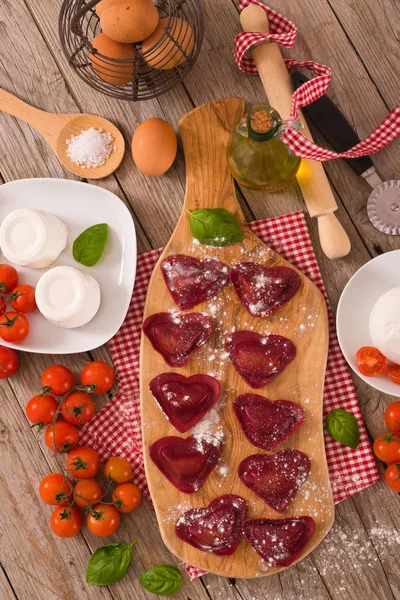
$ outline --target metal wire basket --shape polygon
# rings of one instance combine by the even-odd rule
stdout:
[[[162,24],[163,31],[160,38],[151,47],[141,42],[132,44],[132,56],[128,58],[113,58],[100,53],[92,44],[94,38],[101,33],[100,20],[95,8],[100,0],[64,0],[59,17],[59,33],[62,48],[71,66],[83,80],[93,88],[109,96],[122,100],[138,101],[157,97],[171,89],[184,78],[194,65],[201,47],[204,33],[204,21],[201,0],[156,0],[155,2]],[[143,44],[147,48],[143,52]]]

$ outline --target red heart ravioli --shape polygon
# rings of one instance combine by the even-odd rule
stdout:
[[[297,272],[290,268],[282,266],[275,266],[268,268],[256,263],[250,262],[242,262],[235,266],[230,273],[230,279],[238,297],[251,315],[255,317],[266,317],[288,302],[294,295],[300,287],[301,279]]]
[[[229,494],[218,497],[209,503],[208,508],[196,508],[188,511],[181,516],[176,523],[175,530],[177,537],[198,549],[205,552],[212,552],[218,555],[225,556],[233,554],[237,548],[242,534],[242,527],[246,512],[246,501],[237,495]]]
[[[168,365],[172,367],[180,367],[185,365],[189,360],[191,356],[200,346],[204,344],[211,335],[214,328],[211,318],[200,313],[189,313],[180,315],[176,315],[169,313],[158,313],[148,317],[143,324],[143,331],[150,341],[154,349],[161,354]]]
[[[288,567],[296,560],[313,535],[315,530],[315,523],[312,517],[306,516],[280,519],[255,519],[245,521],[243,528],[243,533],[253,548],[270,567]]]
[[[195,375],[188,377],[175,373],[164,373],[154,378],[149,385],[150,391],[166,416],[171,423],[179,432],[184,433],[190,429],[203,418],[206,413],[213,407],[219,396],[221,390],[219,382],[213,377],[206,375]]]
[[[223,263],[216,259],[206,258],[201,260],[194,257],[182,254],[178,254],[169,256],[162,261],[160,265],[165,282],[174,301],[182,310],[187,310],[217,295],[229,281],[229,270]]]
[[[296,349],[293,343],[288,339],[280,335],[270,334],[263,337],[257,333],[248,331],[239,331],[232,334],[225,342],[225,347],[234,366],[243,379],[253,388],[257,389],[263,387],[271,381],[273,377],[281,373],[284,369],[296,356]]]
[[[297,404],[287,400],[280,400],[272,401],[260,395],[251,393],[238,396],[233,402],[233,406],[235,414],[247,439],[255,446],[267,451],[271,451],[278,445],[288,439],[304,421],[304,409]]]
[[[222,443],[218,438],[207,434],[189,436],[185,439],[175,436],[169,436],[159,439],[151,445],[149,450],[150,458],[164,475],[179,491],[189,494],[196,492],[201,488],[208,476],[215,466],[222,453]]]
[[[297,450],[285,450],[272,455],[257,454],[246,457],[239,465],[238,473],[242,482],[277,512],[282,512],[293,499],[297,492],[304,483],[310,471],[310,458],[305,454]]]

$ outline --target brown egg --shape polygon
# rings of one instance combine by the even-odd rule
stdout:
[[[95,7],[96,12],[99,17],[101,17],[102,14],[105,9],[113,0],[101,0]]]
[[[159,16],[157,9],[151,0],[113,0],[106,5],[102,12],[100,20],[101,27],[103,31],[109,38],[122,43],[133,43],[141,41],[149,36],[154,31],[158,24]]]
[[[140,124],[133,135],[132,144],[132,153],[135,164],[144,174],[151,176],[159,176],[164,174],[172,165],[175,159],[177,151],[177,139],[174,131],[170,124],[164,120],[159,118],[150,118]]]
[[[93,68],[99,77],[108,83],[115,85],[123,85],[132,81],[133,75],[134,63],[123,63],[119,64],[108,61],[97,55],[90,54],[90,58]],[[92,40],[93,48],[97,49],[101,54],[110,58],[119,59],[126,59],[134,57],[137,53],[135,48],[130,44],[123,44],[110,39],[105,33],[101,33]]]
[[[170,23],[170,27],[165,38],[157,45],[164,35],[169,19],[169,17],[161,18],[155,31],[147,38],[142,42],[142,50],[144,54],[144,59],[153,69],[168,70],[180,65],[185,62],[187,56],[193,50],[194,44],[194,38],[192,29],[186,21],[176,17],[172,17]]]

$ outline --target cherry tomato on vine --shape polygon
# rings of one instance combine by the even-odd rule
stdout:
[[[75,448],[70,451],[67,458],[66,463],[67,470],[75,477],[79,479],[89,479],[95,476],[99,471],[101,462],[99,453],[92,448],[83,446],[81,447]]]
[[[54,425],[54,436],[53,433],[53,426],[48,426],[45,433],[45,442],[47,446],[51,451],[59,453],[65,453],[69,451],[71,447],[76,446],[78,442],[79,436],[77,428],[71,424],[63,421],[57,421]]]
[[[48,425],[53,422],[57,410],[59,406],[58,401],[51,395],[46,394],[42,396],[36,395],[30,399],[26,407],[26,415],[29,421],[34,424]]]
[[[0,292],[5,294],[5,292],[9,293],[17,286],[18,282],[18,273],[16,269],[10,265],[6,264],[0,264]]]
[[[10,299],[10,304],[14,311],[19,312],[25,313],[29,313],[33,311],[37,308],[35,297],[35,288],[30,285],[17,285],[12,291]]]
[[[400,464],[396,463],[388,466],[385,472],[385,480],[389,487],[395,491],[400,493]]]
[[[78,508],[74,506],[69,507],[57,507],[53,512],[51,518],[51,528],[54,534],[63,538],[69,538],[75,536],[80,531],[82,523],[82,516]]]
[[[387,373],[391,381],[396,384],[400,384],[400,365],[394,364],[389,364],[388,368]]]
[[[132,476],[132,469],[131,465],[128,460],[122,457],[113,457],[107,461],[104,467],[104,473],[106,477],[114,481],[119,484],[129,482]]]
[[[74,488],[75,492],[75,504],[82,508],[86,508],[91,505],[99,502],[103,495],[103,491],[99,483],[93,479],[87,479],[78,481]]]
[[[100,503],[94,506],[87,518],[87,527],[91,533],[99,537],[104,537],[114,534],[120,523],[120,514],[113,506]]]
[[[93,361],[85,366],[81,375],[81,383],[84,385],[96,385],[94,393],[98,395],[102,394],[110,390],[114,382],[115,378],[114,372],[108,364],[101,361]]]
[[[400,401],[395,401],[397,402],[393,402],[386,407],[385,414],[385,422],[389,430],[393,432],[400,433]]]
[[[358,349],[356,356],[360,373],[368,377],[375,377],[384,374],[388,368],[387,358],[376,348],[368,346]]]
[[[82,425],[88,422],[93,417],[95,410],[95,405],[91,397],[84,392],[76,391],[67,396],[62,402],[61,411],[63,419],[73,424]]]
[[[71,371],[67,367],[60,365],[54,365],[49,367],[43,372],[41,381],[43,386],[49,389],[49,393],[59,396],[63,396],[69,392],[74,385],[74,377]]]
[[[2,346],[0,346],[0,379],[5,379],[14,375],[18,368],[19,362],[18,355],[13,349]]]
[[[7,312],[0,316],[0,337],[5,341],[13,343],[17,343],[23,341],[29,333],[30,328],[28,319],[24,314],[16,312]]]
[[[141,501],[141,493],[139,489],[135,484],[131,483],[125,483],[116,487],[112,495],[112,502],[120,501],[116,507],[120,513],[129,513],[135,510],[139,505]]]
[[[72,480],[67,481],[61,473],[51,473],[43,478],[40,484],[39,491],[41,499],[46,503],[50,505],[66,506],[72,498],[72,491],[73,489]]]
[[[396,433],[389,431],[377,437],[374,442],[373,446],[373,450],[376,456],[382,461],[388,464],[400,462],[400,435]]]

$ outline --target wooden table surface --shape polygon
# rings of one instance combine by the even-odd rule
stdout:
[[[88,359],[88,355],[52,356],[23,354],[18,374],[0,386],[0,600],[90,600],[94,599],[137,600],[155,597],[141,588],[137,580],[145,570],[159,563],[178,564],[162,543],[152,509],[147,502],[123,521],[123,526],[110,541],[138,539],[131,568],[123,581],[106,589],[85,584],[85,569],[92,550],[104,543],[84,531],[70,540],[55,538],[48,527],[51,509],[39,500],[38,481],[55,466],[39,435],[31,431],[24,410],[27,400],[37,392],[41,370],[60,361],[77,372]],[[241,75],[231,56],[233,38],[240,30],[237,5],[230,0],[204,0],[206,27],[203,49],[195,67],[182,84],[157,100],[136,104],[119,102],[101,95],[84,84],[69,67],[61,51],[56,27],[61,0],[0,0],[0,86],[36,106],[53,112],[92,112],[109,118],[121,128],[128,143],[136,126],[147,117],[160,116],[176,126],[181,114],[215,98],[239,95],[251,104],[265,100],[259,78]],[[253,600],[400,599],[400,498],[381,481],[337,506],[335,525],[323,543],[299,565],[267,579],[233,581],[208,575],[191,583],[186,575],[183,589],[174,597],[178,600]],[[297,23],[299,35],[292,57],[317,60],[332,67],[333,77],[330,93],[362,139],[379,123],[400,97],[400,12],[397,0],[303,0],[299,2],[270,0],[273,7]],[[325,165],[339,205],[337,215],[351,237],[352,253],[343,260],[331,262],[320,252],[315,222],[308,222],[333,310],[347,281],[358,268],[373,256],[400,247],[399,238],[382,235],[367,221],[366,202],[370,189],[342,161],[332,161]],[[161,246],[168,240],[179,215],[184,194],[185,168],[181,151],[173,168],[161,179],[148,179],[139,173],[128,153],[117,174],[97,183],[118,195],[130,209],[137,227],[139,253]],[[0,181],[37,177],[73,178],[61,165],[41,137],[27,125],[0,113]],[[303,204],[298,188],[294,185],[274,194],[257,193],[242,189],[239,196],[248,221],[299,210]],[[353,377],[368,432],[373,437],[384,431],[383,412],[391,398],[379,393]],[[373,159],[384,180],[399,177],[400,138]],[[108,359],[106,347],[94,351],[90,357]]]

